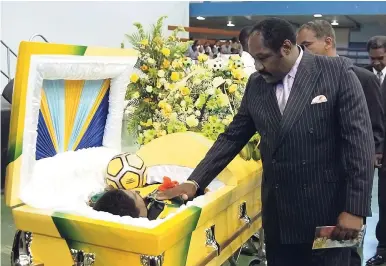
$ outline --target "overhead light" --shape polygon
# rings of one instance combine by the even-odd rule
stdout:
[[[318,18],[322,17],[322,14],[314,14],[313,16],[316,18]]]
[[[197,20],[205,20],[205,17],[199,16],[198,15]]]
[[[234,27],[235,25],[231,22],[233,21],[228,21],[228,22],[227,26],[230,27]]]
[[[338,20],[333,20],[331,24],[331,25],[336,26],[340,24],[336,21]]]

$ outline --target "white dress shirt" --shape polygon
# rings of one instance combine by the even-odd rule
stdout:
[[[298,68],[299,65],[303,55],[303,50],[299,47],[298,47],[300,51],[299,55],[295,63],[289,72],[284,78],[282,82],[276,85],[276,95],[278,102],[279,108],[282,114],[284,113],[284,110],[290,94],[292,87]]]
[[[385,79],[386,73],[386,68],[385,66],[381,72],[381,76],[380,81],[381,85],[382,85]],[[373,68],[373,72],[378,78],[378,71]]]

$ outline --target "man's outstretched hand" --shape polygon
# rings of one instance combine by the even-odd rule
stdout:
[[[176,187],[168,189],[164,191],[159,191],[155,197],[159,200],[163,200],[172,199],[176,197],[180,197],[184,200],[192,199],[196,194],[197,192],[197,188],[194,184],[190,183],[183,183],[181,184],[176,186]]]
[[[337,225],[331,235],[333,240],[348,240],[356,238],[361,230],[363,225],[363,217],[356,216],[352,214],[346,212],[342,212],[339,216]]]

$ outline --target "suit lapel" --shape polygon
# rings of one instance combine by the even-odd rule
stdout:
[[[286,107],[283,114],[280,125],[280,131],[278,140],[276,148],[279,146],[287,134],[295,123],[300,117],[305,108],[310,102],[310,97],[320,73],[316,67],[314,59],[314,56],[304,50],[302,59],[299,65]]]

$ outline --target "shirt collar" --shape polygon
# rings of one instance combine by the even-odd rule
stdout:
[[[302,47],[297,46],[297,47],[299,50],[299,55],[295,63],[291,69],[288,73],[287,75],[290,77],[295,78],[296,72],[297,74],[298,67],[301,61],[303,54],[303,49],[300,48]]]
[[[384,67],[381,71],[382,75],[386,75],[386,67]],[[377,75],[378,71],[373,68],[373,72]]]

